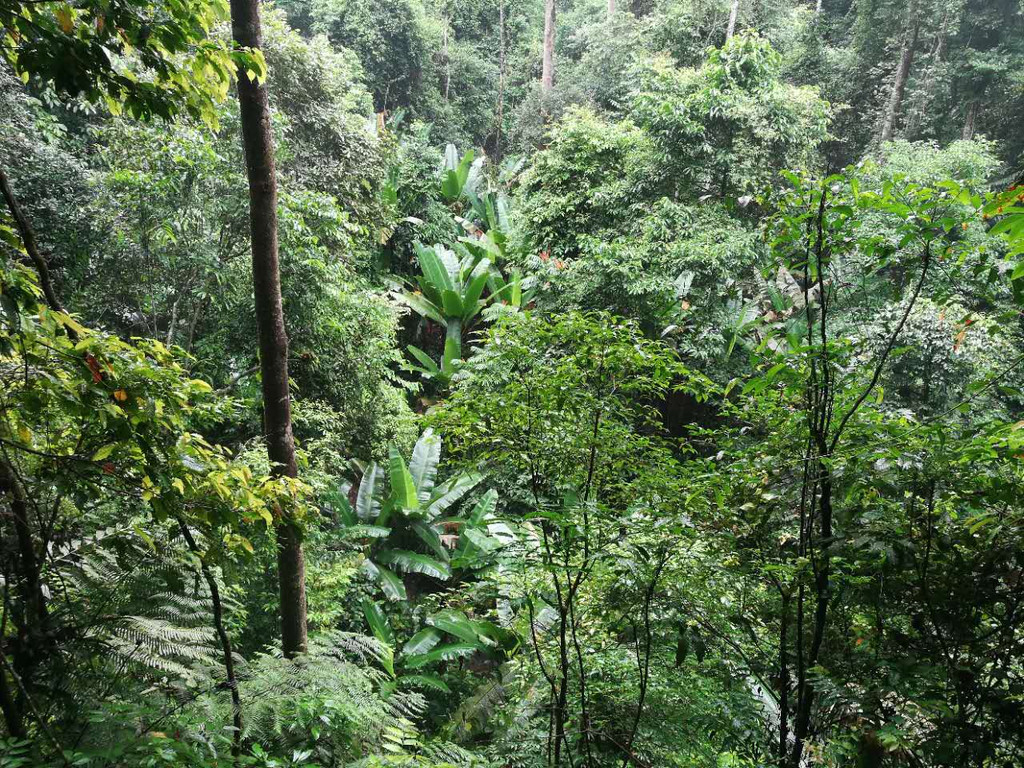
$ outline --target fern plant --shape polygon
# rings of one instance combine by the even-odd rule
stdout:
[[[152,549],[133,532],[108,528],[86,538],[68,543],[54,552],[55,581],[63,586],[66,607],[76,615],[67,619],[77,627],[82,650],[89,649],[115,668],[130,670],[138,677],[171,678],[190,686],[203,678],[208,669],[219,664],[208,590],[202,580],[195,579],[188,552],[163,532],[155,529]]]

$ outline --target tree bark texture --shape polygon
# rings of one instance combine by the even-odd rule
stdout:
[[[556,15],[555,0],[545,0],[545,15],[542,70],[542,90],[546,93],[552,90],[554,83],[554,68],[555,64],[554,55]]]
[[[266,84],[251,80],[241,72],[238,85],[243,143],[249,184],[251,240],[255,307],[258,330],[264,406],[264,431],[273,473],[277,476],[297,477],[297,468],[291,422],[288,364],[288,341],[284,320],[278,259],[277,198],[272,129]],[[304,559],[299,529],[278,514],[277,533],[283,652],[288,658],[305,652],[307,643]],[[230,0],[234,43],[245,48],[260,49],[262,40],[258,0]]]
[[[879,142],[887,142],[893,139],[895,128],[901,109],[907,83],[912,66],[919,30],[919,19],[916,8],[916,4],[912,1],[908,7],[908,21],[911,28],[904,41],[900,58],[897,68],[892,90],[883,120],[879,137]]]
[[[979,105],[978,100],[972,100],[969,104],[966,112],[964,124],[962,132],[962,139],[966,141],[974,138],[976,127],[976,121]]]
[[[15,197],[8,178],[2,167],[0,167],[0,191],[15,222],[26,252],[37,272],[44,297],[49,307],[63,313],[64,309],[53,287],[47,261],[39,249],[34,230]]]
[[[728,42],[734,35],[738,16],[739,4],[739,0],[733,0],[731,7],[726,33],[726,41]]]

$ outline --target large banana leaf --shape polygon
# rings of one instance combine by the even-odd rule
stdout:
[[[410,344],[407,349],[412,356],[421,364],[421,367],[409,366],[418,372],[426,378],[437,378],[443,381],[447,378],[440,367],[422,350]]]
[[[437,303],[423,294],[407,292],[396,294],[396,298],[422,317],[425,317],[438,323],[442,324],[446,322],[445,316],[439,304],[441,300],[439,294],[437,294]]]
[[[494,489],[489,489],[477,502],[468,515],[468,521],[470,525],[480,525],[490,516],[494,513],[498,496]]]
[[[439,488],[435,490],[435,496],[427,506],[427,518],[433,520],[442,515],[452,506],[460,500],[482,480],[482,475],[476,474],[464,474],[452,478]]]
[[[392,529],[381,526],[354,524],[346,526],[343,532],[343,536],[347,539],[384,538],[390,535]]]
[[[438,533],[433,526],[421,520],[417,520],[412,523],[412,528],[417,535],[442,561],[446,562],[450,559],[448,552],[443,545],[441,541]]]
[[[348,498],[348,494],[351,488],[350,483],[342,483],[335,485],[333,484],[324,495],[324,502],[327,508],[333,510],[341,524],[345,526],[353,526],[357,524],[357,518]]]
[[[489,554],[502,547],[502,542],[498,540],[479,529],[475,528],[467,527],[462,536],[465,540],[471,543],[485,554]]]
[[[405,550],[384,550],[377,555],[378,561],[396,568],[405,572],[412,572],[421,573],[442,580],[448,580],[451,576],[450,568],[446,564],[426,555]]]
[[[437,629],[433,627],[427,627],[415,634],[403,647],[402,652],[405,656],[423,654],[433,649],[442,640],[442,633]]]
[[[441,294],[445,290],[453,290],[455,286],[452,278],[453,269],[451,272],[434,248],[417,245],[418,260],[425,279]]]
[[[442,661],[448,661],[469,656],[479,650],[479,645],[472,643],[455,643],[441,646],[427,653],[408,657],[404,666],[410,669],[417,669],[431,663]]]
[[[459,280],[462,271],[460,261],[457,257],[454,251],[439,244],[433,245],[433,251],[452,281],[451,288],[456,288],[455,282]]]
[[[420,503],[426,503],[429,499],[434,487],[438,465],[441,453],[441,439],[428,428],[421,436],[414,447],[409,466]]]
[[[386,567],[367,559],[361,567],[377,581],[388,600],[394,602],[407,600],[408,596],[403,582],[396,574]]]
[[[442,177],[441,190],[445,198],[453,201],[458,199],[462,194],[468,180],[474,157],[474,151],[469,149],[457,164],[453,162],[458,153],[453,146],[449,144],[445,153],[445,170]]]
[[[445,610],[428,617],[427,622],[432,626],[454,636],[467,643],[481,644],[480,635],[473,622],[464,615],[454,610]]]
[[[489,275],[488,271],[481,271],[476,274],[466,289],[463,297],[464,319],[468,321],[477,315],[487,302],[481,300],[482,293],[487,284]]]
[[[419,509],[419,501],[412,475],[410,473],[401,455],[395,447],[391,446],[389,450],[389,471],[391,487],[391,498],[396,506],[404,511]]]
[[[499,626],[490,621],[476,620],[473,623],[481,638],[491,646],[501,650],[506,657],[510,657],[521,645],[520,637],[514,632]]]
[[[395,645],[395,640],[394,635],[386,616],[377,604],[365,598],[362,602],[363,613],[371,630],[372,634],[382,643],[393,649]]]
[[[445,289],[442,293],[442,304],[445,316],[448,318],[458,318],[463,319],[468,310],[461,297],[454,289]]]
[[[376,490],[379,470],[375,462],[371,462],[364,472],[357,493],[355,511],[359,520],[370,521],[378,517],[380,510],[380,505]]]

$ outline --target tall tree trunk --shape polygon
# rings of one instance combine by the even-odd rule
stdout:
[[[32,262],[37,272],[44,297],[48,306],[55,311],[63,312],[64,309],[53,287],[47,261],[39,249],[34,230],[15,197],[8,178],[2,167],[0,167],[0,191],[16,225],[27,254]],[[67,329],[70,336],[74,333],[71,329]]]
[[[495,158],[500,161],[502,154],[501,148],[504,114],[504,101],[506,81],[506,38],[505,15],[505,0],[498,0],[499,24],[499,77],[497,98],[496,119]]]
[[[616,0],[607,0],[607,16],[608,20],[612,19],[616,12]]]
[[[445,103],[449,101],[451,78],[451,71],[449,45],[450,24],[450,20],[446,11],[442,19],[443,24],[442,35],[442,55],[444,62],[445,71],[443,92]]]
[[[969,103],[966,114],[962,132],[962,140],[973,140],[975,133],[975,127],[979,104],[978,100],[974,99]]]
[[[892,140],[894,134],[895,126],[899,116],[906,87],[913,61],[919,30],[919,20],[915,1],[911,0],[908,9],[908,21],[910,25],[910,31],[905,39],[891,94],[883,120],[879,137],[879,142],[887,142]]]
[[[939,73],[945,53],[947,41],[946,16],[945,15],[936,36],[936,40],[931,54],[925,83],[920,90],[920,95],[910,112],[906,129],[906,137],[912,140],[918,136],[923,115],[933,101]]]
[[[726,33],[726,43],[734,36],[737,20],[740,0],[733,0],[731,7]]]
[[[35,672],[48,651],[50,640],[48,629],[49,615],[40,562],[36,549],[36,540],[31,528],[28,495],[15,468],[6,455],[0,458],[0,494],[9,507],[9,512],[5,515],[13,528],[17,557],[13,559],[13,574],[4,572],[5,579],[14,579],[17,602],[8,618],[5,592],[4,623],[11,617],[15,631],[9,644],[13,662],[9,670],[14,684],[14,691],[8,684],[5,671],[0,673],[4,678],[0,686],[0,703],[10,735],[24,734],[24,718],[29,705],[29,692],[34,686]],[[5,668],[8,650],[2,647]]]
[[[545,15],[542,70],[542,89],[546,94],[552,90],[554,82],[554,68],[555,64],[554,57],[556,14],[555,0],[545,0]]]
[[[816,0],[815,15],[816,17],[821,15],[822,8],[822,0]]]
[[[238,82],[242,135],[249,183],[251,239],[255,306],[258,329],[264,406],[264,430],[274,476],[297,477],[297,470],[291,420],[288,367],[288,340],[284,323],[278,259],[277,221],[277,195],[271,122],[266,85],[252,81],[241,72]],[[287,658],[305,652],[307,643],[304,560],[300,531],[282,515],[277,514],[278,565],[281,605],[282,649]],[[258,0],[231,0],[232,33],[237,45],[254,49],[261,48],[262,39]]]

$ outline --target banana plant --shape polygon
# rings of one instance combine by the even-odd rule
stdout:
[[[479,168],[483,161],[483,157],[474,164],[474,151],[470,150],[460,157],[455,146],[449,143],[444,152],[440,190],[443,197],[450,203],[455,202],[462,198],[474,167],[479,173]]]
[[[444,154],[440,189],[442,197],[450,204],[463,203],[469,207],[463,209],[464,215],[455,217],[469,233],[492,232],[503,239],[508,228],[508,196],[500,189],[493,189],[484,170],[485,157],[476,158],[472,149],[460,157],[455,146],[448,143]]]
[[[353,491],[352,484],[342,483],[328,501],[335,511],[348,539],[360,542],[365,558],[362,567],[377,583],[387,599],[392,601],[409,600],[406,584],[401,575],[419,574],[441,582],[451,580],[454,572],[481,569],[491,564],[497,551],[514,537],[510,528],[495,518],[497,492],[489,490],[474,499],[472,505],[461,503],[482,481],[482,475],[471,473],[458,474],[441,483],[435,481],[441,453],[441,440],[428,428],[417,441],[408,464],[395,448],[391,447],[386,469],[370,462],[354,490],[355,504],[348,501]],[[464,505],[465,511],[459,515],[456,510]]]
[[[515,270],[506,278],[498,268],[491,267],[487,283],[489,303],[500,303],[516,310],[527,308],[533,300],[535,293],[533,277],[524,278],[519,270]],[[492,265],[503,263],[505,259],[505,239],[496,229],[471,237],[460,238],[460,242],[466,250],[476,258],[489,261]]]
[[[421,274],[414,279],[419,290],[406,290],[396,294],[397,298],[418,314],[445,327],[446,331],[444,350],[440,367],[422,350],[413,346],[409,347],[410,354],[424,366],[420,373],[448,381],[462,357],[462,341],[464,331],[494,296],[483,294],[492,276],[491,261],[478,253],[474,253],[462,244],[457,244],[458,253],[439,244],[428,247],[416,242],[415,247]]]

